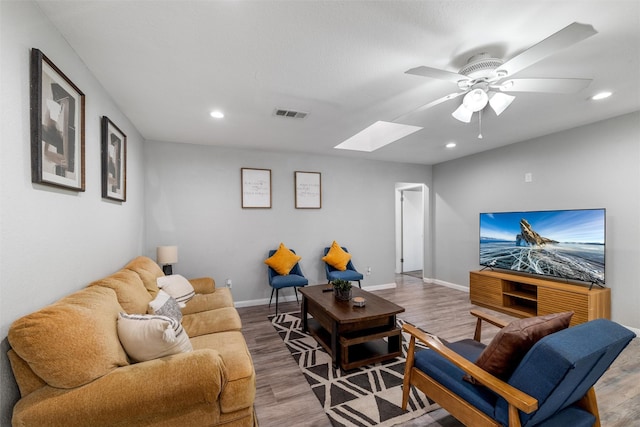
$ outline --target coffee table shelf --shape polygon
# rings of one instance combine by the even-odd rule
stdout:
[[[310,318],[307,322],[308,331],[311,336],[315,338],[318,343],[331,355],[331,336],[330,332],[325,329],[314,319]]]
[[[398,328],[378,327],[346,334],[339,337],[339,346],[341,367],[345,370],[350,370],[362,366],[376,363],[382,361],[401,356],[401,330]],[[331,334],[325,329],[314,319],[310,318],[307,322],[309,332],[324,349],[330,354],[332,354],[331,345]]]
[[[336,301],[332,294],[321,292],[327,286],[319,285],[299,289],[303,296],[301,313],[302,312],[303,331],[308,331],[332,357],[333,365],[348,370],[401,356],[402,339],[401,331],[396,324],[396,314],[405,310],[401,307],[375,295],[357,288],[353,289],[354,296],[364,296],[368,304],[364,307],[355,307],[348,301],[342,302]]]
[[[361,366],[375,363],[401,356],[401,331],[398,327],[385,331],[357,336],[357,334],[351,338],[340,336],[341,358],[341,365],[346,371]],[[387,337],[387,341],[383,340]]]

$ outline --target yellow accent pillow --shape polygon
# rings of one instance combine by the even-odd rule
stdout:
[[[301,258],[301,257],[295,254],[290,250],[281,242],[278,250],[270,257],[263,262],[275,270],[278,274],[283,275],[288,275],[291,270]]]
[[[329,251],[328,251],[327,255],[322,258],[323,261],[340,271],[345,271],[348,263],[352,256],[347,252],[344,251],[336,241],[333,241]]]

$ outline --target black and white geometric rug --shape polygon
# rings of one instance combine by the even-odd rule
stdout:
[[[411,420],[432,411],[439,409],[439,406],[412,388],[406,412],[401,409],[405,357],[401,357],[384,362],[347,371],[334,368],[330,357],[315,339],[301,330],[300,312],[292,312],[269,316],[270,320],[302,371],[314,393],[334,426],[391,426]],[[407,354],[408,338],[405,334],[403,338],[403,356]],[[424,425],[430,424],[429,420],[424,419]],[[404,321],[398,319],[400,328]]]

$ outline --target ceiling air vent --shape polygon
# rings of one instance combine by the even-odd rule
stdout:
[[[275,116],[281,117],[285,117],[299,119],[303,119],[309,114],[305,112],[300,112],[291,110],[279,109],[275,109],[274,112]]]

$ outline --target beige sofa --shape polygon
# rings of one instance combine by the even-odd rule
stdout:
[[[14,408],[12,422],[14,426],[250,426],[257,425],[253,407],[256,388],[253,363],[241,330],[241,320],[233,305],[232,296],[227,288],[216,289],[212,278],[190,279],[196,294],[182,309],[182,325],[189,337],[193,350],[135,364],[126,353],[118,337],[117,323],[121,312],[143,315],[159,291],[155,280],[164,274],[155,262],[145,257],[138,257],[114,274],[94,282],[85,288],[16,321],[11,326],[8,337],[11,348],[8,354],[21,396]]]

